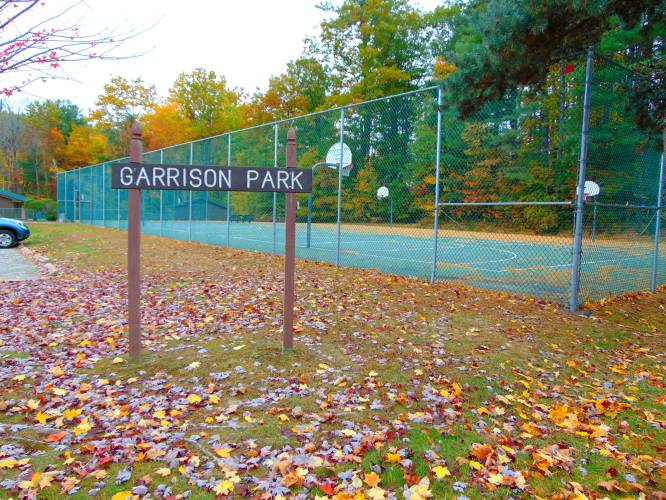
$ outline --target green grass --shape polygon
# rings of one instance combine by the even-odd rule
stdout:
[[[381,487],[402,493],[407,472],[430,478],[434,498],[448,498],[461,494],[474,498],[522,496],[506,487],[490,489],[477,480],[480,475],[469,466],[471,448],[476,443],[499,447],[503,435],[517,451],[511,469],[528,471],[529,493],[544,497],[562,494],[569,481],[576,481],[595,494],[607,494],[596,487],[612,467],[622,474],[637,474],[630,462],[599,454],[605,443],[556,426],[548,414],[556,405],[570,405],[580,418],[610,426],[614,447],[634,458],[640,455],[662,457],[666,431],[647,419],[645,410],[658,419],[664,419],[663,365],[659,357],[666,347],[661,331],[666,331],[663,303],[666,292],[591,306],[592,318],[573,317],[552,304],[542,304],[497,293],[454,289],[449,286],[299,261],[297,292],[300,318],[320,317],[327,327],[319,331],[304,324],[293,353],[282,353],[279,325],[272,324],[281,307],[281,258],[148,236],[143,238],[142,270],[153,284],[149,292],[162,300],[204,312],[192,320],[196,334],[171,339],[166,326],[153,330],[138,364],[123,354],[106,356],[90,366],[78,369],[74,375],[124,381],[137,377],[136,385],[161,373],[188,390],[210,383],[210,372],[230,371],[229,379],[214,384],[222,399],[212,412],[199,407],[186,412],[187,435],[200,432],[204,423],[222,410],[293,380],[308,387],[310,395],[286,398],[262,407],[241,409],[251,420],[240,420],[239,429],[224,429],[224,439],[239,445],[251,438],[261,445],[303,447],[303,440],[290,430],[309,421],[312,415],[330,413],[334,417],[322,423],[312,440],[317,447],[349,421],[372,429],[402,421],[407,432],[363,453],[360,464],[352,462],[317,471],[318,476],[335,482],[335,474],[344,470],[380,471]],[[124,273],[126,232],[75,225],[34,224],[30,246],[47,254],[68,273],[107,271]],[[179,472],[164,480],[153,473],[162,463],[135,463],[132,479],[123,485],[112,485],[119,464],[112,465],[101,499],[128,489],[137,479],[150,474],[154,484],[169,483],[176,494],[192,489],[195,498],[212,498],[206,493],[191,487]],[[262,326],[221,333],[215,321],[206,324],[202,316],[232,309],[236,321],[244,317],[244,309],[233,304],[240,296],[266,313]],[[557,444],[575,448],[575,464],[570,472],[556,465],[544,477],[534,467],[533,451]],[[422,399],[427,387],[452,392],[454,382],[462,389],[458,401],[437,409]],[[430,425],[411,422],[410,416],[422,411],[437,413],[455,409],[456,416]],[[22,383],[0,387],[0,400],[18,399],[30,393],[30,376]],[[206,297],[200,290],[219,281],[237,283],[233,296]],[[630,405],[620,411],[595,414],[593,403],[602,397]],[[328,396],[356,396],[368,389],[369,402],[336,405]],[[33,353],[2,346],[1,359],[30,360]],[[666,489],[666,481],[654,473],[638,478],[650,490]],[[386,454],[392,447],[402,451],[413,467],[387,463]],[[30,465],[36,470],[63,459],[50,453],[35,456]],[[17,423],[29,420],[28,414],[0,414],[0,423]],[[54,325],[74,324],[88,318],[79,312],[54,321]],[[433,478],[432,464],[446,464],[452,475],[442,479]],[[546,427],[545,435],[524,435],[523,422]],[[85,477],[75,498],[83,498],[94,480]],[[59,488],[40,491],[40,498],[60,498]],[[280,420],[298,405],[306,415]],[[367,408],[374,398],[381,399],[384,409],[371,411]],[[334,370],[326,383],[320,372],[322,363]],[[469,484],[463,493],[453,490],[455,481]],[[39,435],[21,432],[13,438],[40,439]],[[48,348],[55,354],[67,347],[66,342]],[[14,477],[17,471],[0,471],[0,477]],[[619,432],[619,425],[626,421],[630,432]],[[182,266],[185,255],[192,265]],[[244,393],[233,394],[240,385]],[[266,474],[261,468],[251,474]]]

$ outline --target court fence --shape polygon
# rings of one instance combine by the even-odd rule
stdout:
[[[298,168],[314,168],[312,196],[297,194],[297,254],[300,258],[491,289],[556,301],[576,309],[579,303],[638,290],[653,290],[666,282],[666,250],[662,236],[664,168],[661,140],[638,131],[622,99],[622,86],[632,86],[632,74],[599,57],[593,63],[595,79],[581,67],[553,73],[550,91],[517,92],[487,105],[475,115],[462,121],[446,103],[443,89],[436,86],[266,124],[144,153],[144,163],[276,167],[284,164],[284,149],[289,126],[297,130]],[[266,193],[163,190],[142,192],[142,231],[149,234],[277,254],[284,252],[284,195]],[[68,221],[121,229],[127,229],[128,191],[111,189],[111,166],[125,158],[58,174],[59,216]],[[350,149],[351,170],[326,161],[327,151],[342,140]],[[602,189],[596,197],[583,192],[577,177],[583,164],[587,171],[582,180],[594,180]],[[582,135],[588,87],[587,136]]]

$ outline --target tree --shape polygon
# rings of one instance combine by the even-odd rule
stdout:
[[[95,107],[90,116],[91,120],[100,124],[112,126],[123,125],[129,122],[132,123],[155,107],[157,103],[157,92],[155,86],[147,83],[140,77],[133,80],[128,80],[121,76],[114,76],[109,83],[104,85],[104,92],[98,96]]]
[[[309,113],[319,109],[324,106],[331,84],[330,79],[324,67],[316,59],[309,57],[304,57],[288,63],[286,72],[280,75],[271,77],[267,92],[255,94],[249,108],[251,124],[259,124]]]
[[[185,142],[193,138],[194,134],[191,123],[183,114],[178,104],[173,102],[167,102],[167,103],[155,106],[151,111],[145,115],[142,120],[144,127],[144,139],[147,151],[166,147],[171,145]]]
[[[560,63],[563,57],[581,53],[591,44],[597,44],[610,30],[634,31],[634,58],[641,69],[642,76],[634,104],[644,110],[639,114],[644,125],[651,124],[660,130],[664,121],[664,80],[666,67],[661,59],[665,6],[661,0],[599,0],[583,2],[564,2],[560,0],[476,0],[462,8],[455,24],[455,33],[447,45],[447,57],[458,69],[447,81],[450,89],[449,98],[458,106],[462,116],[470,116],[487,102],[502,97],[509,90],[528,85],[542,85],[546,80],[551,67]]]
[[[45,0],[0,0],[0,72],[3,82],[0,86],[0,92],[8,96],[37,81],[55,78],[69,78],[62,68],[71,63],[96,59],[104,60],[125,58],[115,54],[115,50],[125,42],[140,33],[136,30],[122,31],[116,28],[109,28],[95,32],[83,32],[78,25],[83,16],[80,10],[88,8],[85,1],[75,1],[64,7],[60,4],[56,11],[50,10]]]
[[[20,158],[19,163],[23,171],[24,191],[34,193],[38,196],[53,196],[55,189],[54,182],[55,178],[53,174],[62,166],[63,152],[72,130],[75,125],[81,126],[85,123],[79,108],[69,101],[55,100],[40,101],[31,102],[27,107],[22,117],[24,126]]]
[[[23,127],[20,116],[7,107],[3,108],[1,101],[0,103],[0,150],[3,154],[5,171],[5,176],[9,189],[18,192],[21,180],[17,166]]]
[[[323,65],[329,68],[335,86],[341,94],[354,99],[368,99],[392,94],[415,88],[429,74],[428,41],[430,33],[425,15],[412,7],[407,0],[345,0],[338,8],[327,1],[319,7],[325,11],[333,13],[334,17],[321,23],[321,35],[318,41],[310,40],[309,52],[320,59]]]
[[[218,77],[214,71],[208,71],[202,68],[198,68],[190,73],[181,73],[171,89],[170,94],[171,100],[178,104],[184,114],[191,122],[198,137],[213,135],[240,128],[244,122],[240,107],[241,93],[234,89],[229,89],[223,76]]]
[[[114,76],[109,83],[104,86],[104,92],[98,96],[96,107],[91,113],[89,119],[106,134],[112,156],[123,156],[127,154],[131,126],[134,121],[140,118],[154,108],[157,104],[157,93],[154,85],[146,83],[140,77],[133,80],[128,80],[121,76]]]
[[[74,125],[68,141],[63,153],[64,168],[69,169],[91,165],[99,163],[109,158],[109,145],[106,136],[92,127],[85,125]]]

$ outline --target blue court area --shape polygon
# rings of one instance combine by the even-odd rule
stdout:
[[[436,279],[459,284],[529,295],[565,303],[569,296],[571,261],[571,240],[565,237],[518,236],[504,235],[491,236],[441,230],[437,252]],[[430,278],[433,262],[433,244],[432,231],[406,227],[342,225],[340,244],[340,265],[347,267],[375,269],[388,273],[426,278]],[[595,299],[650,287],[653,262],[653,244],[647,237],[644,241],[585,241],[581,280],[581,299]],[[143,221],[143,233],[261,252],[284,254],[284,223],[259,222],[193,221],[151,221]],[[305,223],[297,223],[296,252],[298,258],[334,263],[336,259],[337,234],[335,224],[313,224],[309,248]],[[660,283],[666,278],[666,260],[662,252],[659,267]],[[106,221],[106,226],[117,227],[117,221]],[[120,228],[126,228],[126,221],[121,221]]]

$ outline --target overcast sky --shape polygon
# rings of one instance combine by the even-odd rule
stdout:
[[[284,72],[287,62],[298,57],[302,53],[304,37],[318,34],[318,25],[328,15],[315,7],[319,0],[193,0],[186,2],[179,0],[85,0],[77,11],[76,19],[85,15],[80,23],[82,32],[94,32],[111,27],[125,28],[154,26],[119,49],[118,54],[133,54],[150,50],[147,54],[135,59],[116,61],[96,61],[73,63],[65,67],[74,81],[51,81],[34,83],[20,95],[12,98],[13,105],[24,105],[27,99],[43,98],[68,99],[86,110],[91,108],[103,88],[113,75],[121,75],[129,79],[141,76],[145,81],[156,85],[160,96],[164,96],[179,73],[202,66],[225,76],[230,86],[242,88],[250,94],[257,89],[265,90],[270,76]],[[412,0],[413,4],[427,10],[433,9],[441,0]],[[63,0],[48,0],[47,8],[58,8],[69,3]]]

